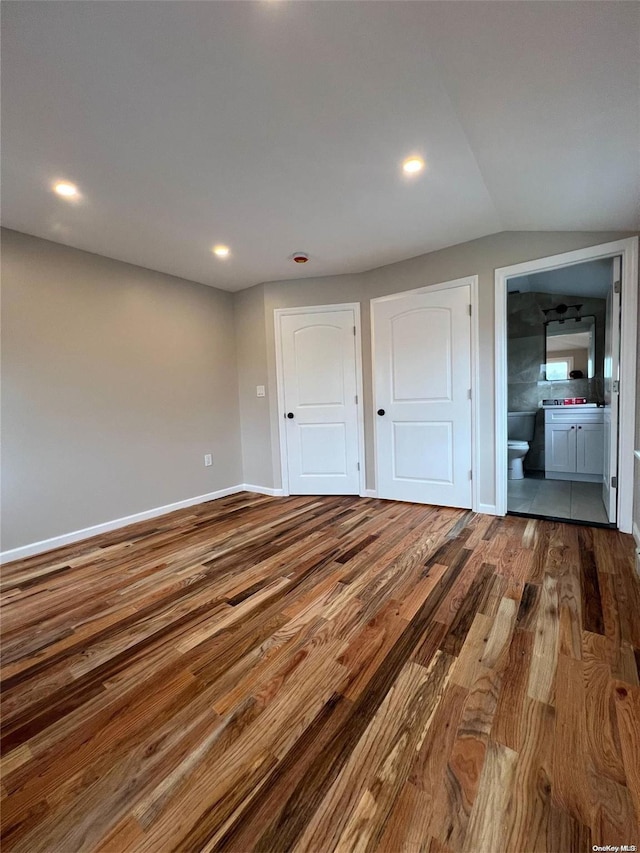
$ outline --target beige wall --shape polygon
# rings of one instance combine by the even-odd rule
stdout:
[[[557,350],[549,354],[549,357],[560,359],[573,359],[573,365],[572,370],[579,370],[583,371],[584,376],[588,377],[588,361],[589,349],[570,349],[572,350],[561,351]]]
[[[257,485],[264,485],[273,482],[272,460],[270,452],[265,452],[264,434],[269,432],[269,396],[258,398],[256,392],[257,385],[268,386],[268,374],[266,356],[265,305],[262,285],[235,293],[235,308],[237,353],[243,470],[243,483]],[[266,446],[270,448],[270,440]]]
[[[637,553],[636,558],[636,571],[640,576],[640,457],[634,454],[634,498],[633,513],[634,535],[636,542]],[[637,351],[636,384],[636,409],[635,432],[635,454],[640,453],[640,335],[639,337]],[[640,299],[638,302],[638,329],[640,332]]]
[[[241,483],[242,479],[233,299],[231,294],[4,229],[2,233],[3,264],[2,291],[2,551]],[[203,454],[213,453],[214,466],[204,468]]]
[[[273,312],[274,308],[360,301],[362,314],[362,328],[367,488],[374,488],[373,406],[371,382],[370,327],[369,300],[375,297],[456,279],[475,274],[479,275],[480,379],[480,443],[483,450],[479,468],[480,502],[488,508],[495,504],[494,360],[494,272],[497,268],[630,236],[625,232],[502,232],[493,235],[359,274],[324,278],[271,282],[255,288],[257,300],[263,297],[266,353],[256,346],[253,358],[261,363],[266,360],[269,378],[269,416],[263,410],[252,426],[252,434],[261,444],[253,453],[272,457],[272,479],[258,484],[271,487],[280,487],[280,468],[274,346]],[[247,392],[240,375],[241,395]],[[244,311],[237,304],[239,319]]]

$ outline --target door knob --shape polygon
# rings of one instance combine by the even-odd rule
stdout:
[[[285,416],[289,419],[293,419],[294,417],[294,413],[290,412]]]
[[[385,414],[385,410],[382,408],[381,408],[377,410],[377,414],[380,416],[384,416]]]

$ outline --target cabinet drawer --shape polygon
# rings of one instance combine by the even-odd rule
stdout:
[[[568,411],[545,410],[545,424],[602,424],[604,421],[604,415],[603,410],[598,410],[591,412],[580,413]]]

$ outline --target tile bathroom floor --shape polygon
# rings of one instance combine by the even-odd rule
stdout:
[[[508,511],[563,518],[579,521],[602,523],[607,524],[608,520],[602,498],[602,485],[597,483],[550,480],[540,478],[526,477],[522,480],[508,480]]]

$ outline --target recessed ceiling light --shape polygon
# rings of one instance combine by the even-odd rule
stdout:
[[[219,257],[224,258],[228,256],[230,252],[229,246],[222,245],[215,245],[212,251],[215,255]]]
[[[78,192],[77,188],[73,183],[63,181],[57,182],[54,186],[54,191],[59,195],[65,198],[73,198],[77,196]]]
[[[416,174],[420,172],[424,169],[424,161],[421,157],[417,156],[412,156],[403,161],[403,169],[405,173],[410,174]]]

